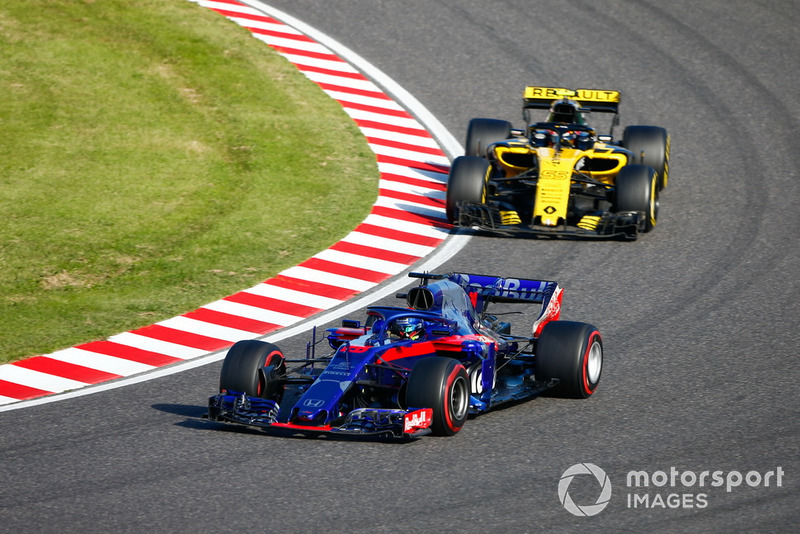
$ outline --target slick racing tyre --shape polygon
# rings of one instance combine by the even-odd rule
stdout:
[[[538,380],[558,379],[560,383],[552,390],[555,395],[573,398],[586,398],[593,394],[598,385],[602,371],[603,357],[603,347],[600,332],[593,326],[586,323],[566,321],[552,321],[545,325],[536,343],[536,362],[535,373]]]
[[[284,380],[286,374],[285,357],[278,347],[270,343],[254,340],[244,340],[236,343],[230,348],[224,360],[220,374],[220,380],[219,387],[220,391],[236,391],[247,395],[272,400],[279,402],[283,394],[284,388]]]
[[[650,166],[655,170],[658,177],[657,183],[659,191],[664,189],[668,183],[670,148],[670,138],[666,129],[660,127],[635,125],[626,127],[623,134],[622,146],[634,153],[634,163]]]
[[[446,213],[448,220],[452,223],[457,223],[459,216],[458,203],[463,202],[485,203],[486,186],[491,169],[489,162],[485,159],[473,156],[460,156],[453,161],[448,178],[446,190]]]
[[[645,224],[644,231],[649,232],[656,226],[659,207],[659,194],[657,184],[657,175],[653,168],[645,165],[627,165],[621,169],[617,176],[614,190],[612,211],[616,213],[630,211],[640,211],[645,213]]]
[[[457,433],[463,426],[468,417],[470,387],[467,373],[463,365],[455,359],[443,357],[426,357],[415,363],[408,379],[406,391],[406,407],[423,408],[432,408],[433,412],[431,430],[434,435],[451,436]]]
[[[469,122],[466,140],[465,155],[470,156],[487,157],[486,149],[490,144],[508,139],[511,135],[510,133],[512,126],[510,122],[504,120],[481,118],[474,118]]]

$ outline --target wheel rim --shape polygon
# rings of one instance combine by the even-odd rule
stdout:
[[[655,227],[657,223],[658,212],[659,208],[658,188],[657,183],[655,175],[651,183],[650,199],[649,203],[650,209],[649,218],[650,216],[650,226]]]
[[[589,385],[593,385],[598,382],[602,368],[602,347],[598,341],[594,341],[587,356],[586,371],[587,378]]]
[[[467,382],[462,376],[457,377],[452,386],[450,398],[450,412],[454,421],[459,421],[466,417],[468,406],[468,386]]]

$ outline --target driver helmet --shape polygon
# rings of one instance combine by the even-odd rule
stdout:
[[[594,145],[595,140],[593,135],[587,131],[577,131],[574,143],[576,148],[580,150],[590,150]]]
[[[559,137],[555,131],[547,129],[537,129],[533,131],[531,137],[532,141],[535,147],[551,147],[555,144],[555,140]]]
[[[550,112],[547,119],[548,122],[579,124],[584,125],[585,121],[581,112],[579,104],[575,101],[565,98],[564,99],[553,102],[550,107]]]
[[[424,324],[422,319],[410,317],[412,318],[401,318],[395,321],[391,326],[389,332],[391,338],[397,340],[418,340],[421,338],[424,331]]]
[[[561,141],[561,146],[571,148],[575,148],[576,132],[572,131],[573,130],[568,130],[562,134],[560,139]]]

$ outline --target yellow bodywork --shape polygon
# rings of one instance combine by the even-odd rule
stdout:
[[[505,172],[505,176],[510,177],[514,177],[531,168],[535,165],[535,159],[536,149],[526,142],[507,142],[496,145],[494,151],[496,159],[499,164]]]
[[[539,159],[539,176],[534,207],[534,217],[539,217],[541,225],[548,226],[554,226],[566,221],[572,173],[577,161],[585,155],[584,151],[567,148],[563,148],[557,152],[552,148],[541,147],[536,149]]]
[[[628,157],[626,153],[613,149],[604,143],[597,142],[592,149],[586,151],[570,148],[562,148],[558,150],[551,147],[534,148],[527,141],[501,143],[495,146],[494,151],[495,159],[504,172],[506,177],[515,177],[535,166],[538,160],[539,171],[535,202],[534,217],[539,217],[540,223],[545,226],[555,226],[566,221],[573,170],[577,165],[580,172],[595,180],[612,185],[616,176],[622,167],[628,163]],[[588,221],[584,222],[588,226],[596,221]]]

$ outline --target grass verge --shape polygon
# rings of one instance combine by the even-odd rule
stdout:
[[[185,312],[255,284],[331,245],[364,219],[377,194],[378,166],[362,135],[340,107],[273,50],[222,16],[184,0],[3,0],[0,13],[0,163],[0,362],[41,354],[144,326]]]

